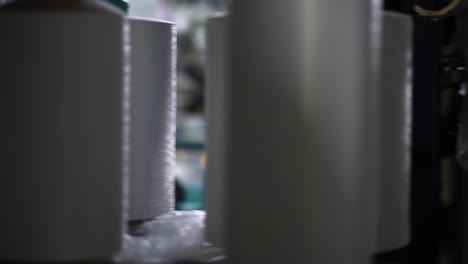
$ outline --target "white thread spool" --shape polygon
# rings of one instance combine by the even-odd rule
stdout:
[[[104,1],[84,1],[11,1],[0,8],[0,30],[2,37],[0,44],[0,69],[2,120],[4,127],[1,141],[3,162],[0,171],[0,209],[3,213],[0,219],[0,259],[15,261],[49,262],[60,261],[81,261],[97,259],[108,259],[120,249],[123,223],[122,214],[122,168],[123,34],[124,15]]]
[[[378,236],[377,253],[396,249],[403,246],[409,242],[409,207],[411,144],[411,102],[412,86],[411,82],[412,46],[412,19],[408,16],[391,12],[385,12],[382,49],[381,102],[382,141],[381,152],[381,167],[379,195],[380,199],[379,203]]]
[[[207,25],[207,78],[206,101],[207,139],[207,163],[205,183],[205,208],[207,213],[206,220],[206,237],[207,241],[219,247],[225,247],[224,237],[225,183],[225,144],[226,126],[225,122],[227,102],[226,95],[228,85],[227,80],[228,65],[227,56],[229,42],[228,39],[228,18],[225,14],[220,16],[209,18]]]
[[[309,1],[258,0],[254,1],[233,1],[230,12],[231,42],[228,99],[226,152],[227,220],[227,234],[228,254],[232,264],[283,263],[358,264],[369,263],[375,247],[376,198],[379,139],[378,105],[379,97],[378,67],[381,20],[379,1],[363,1],[351,0],[335,1],[323,0]]]
[[[139,19],[130,19],[132,52],[131,61],[131,85],[132,89],[131,112],[131,128],[130,205],[129,220],[148,220],[169,212],[174,208],[175,123],[176,112],[175,83],[175,28],[172,23]]]

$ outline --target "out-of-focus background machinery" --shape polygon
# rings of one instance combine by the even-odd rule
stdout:
[[[467,105],[466,95],[467,21],[467,1],[420,0],[422,1],[386,0],[384,9],[414,15],[413,59],[413,113],[411,193],[411,242],[405,247],[399,250],[379,255],[378,259],[384,261],[394,261],[398,263],[467,263],[466,233],[467,213],[468,205],[465,150],[466,135],[462,135],[465,128],[467,115],[465,114]],[[430,13],[415,13],[414,5],[429,10],[439,10],[445,8],[445,12],[436,16]],[[457,6],[448,11],[446,7]]]

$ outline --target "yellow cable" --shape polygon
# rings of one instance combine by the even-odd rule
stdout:
[[[420,15],[422,16],[429,17],[438,17],[443,16],[449,13],[455,9],[461,4],[462,0],[453,0],[450,4],[443,8],[435,11],[427,10],[419,6],[415,6],[414,10]]]

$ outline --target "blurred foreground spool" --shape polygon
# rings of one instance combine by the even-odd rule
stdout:
[[[277,263],[368,264],[375,247],[375,230],[378,147],[378,105],[379,101],[378,66],[381,19],[378,1],[351,1],[309,0],[287,1],[258,0],[254,1],[233,1],[230,18],[231,25],[230,80],[227,95],[226,159],[227,213],[227,245],[230,263],[239,264]]]
[[[124,17],[117,9],[103,1],[69,0],[50,0],[46,1],[11,1],[0,8],[0,57],[1,89],[0,100],[3,132],[0,142],[3,160],[0,169],[0,259],[15,261],[43,262],[82,261],[108,259],[120,249],[123,229],[122,204],[122,178],[123,74],[123,31]]]

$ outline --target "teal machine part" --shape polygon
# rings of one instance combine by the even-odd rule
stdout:
[[[120,9],[126,13],[124,14],[128,14],[129,4],[127,1],[121,0],[107,0],[107,1]]]

